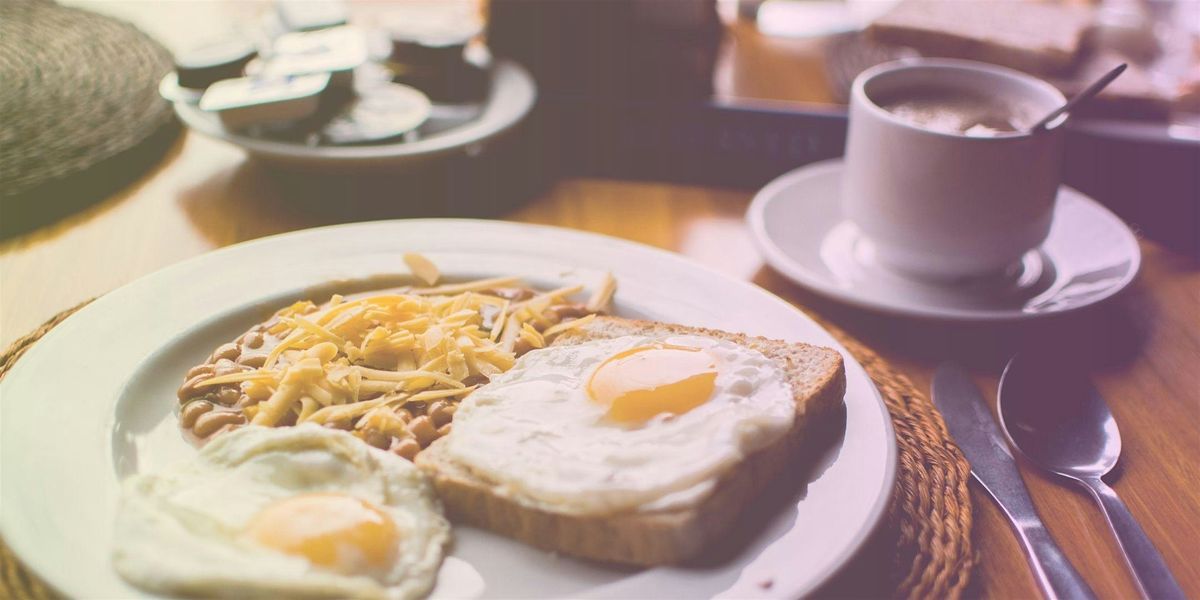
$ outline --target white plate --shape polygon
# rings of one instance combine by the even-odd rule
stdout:
[[[490,93],[478,115],[464,124],[436,131],[416,141],[354,146],[308,146],[304,144],[258,138],[225,130],[215,115],[205,112],[186,100],[175,101],[174,106],[177,114],[187,126],[205,135],[237,145],[253,156],[273,164],[296,168],[317,168],[327,170],[391,168],[455,152],[465,152],[511,129],[527,115],[536,100],[536,85],[531,75],[517,63],[502,59],[496,61],[491,71]],[[454,111],[453,106],[436,106],[434,115]],[[450,120],[459,120],[456,116],[450,115]]]
[[[1091,306],[1111,297],[1134,281],[1142,258],[1133,232],[1117,217],[1094,200],[1069,187],[1059,187],[1051,231],[1044,243],[1001,276],[944,283],[925,281],[899,275],[876,262],[873,245],[842,214],[840,202],[843,161],[836,159],[802,167],[776,178],[757,194],[746,215],[753,239],[769,265],[793,281],[826,297],[859,307],[897,315],[957,321],[1016,321],[1058,315]]]
[[[454,279],[519,273],[540,286],[555,287],[567,281],[595,285],[609,269],[620,281],[614,309],[623,315],[713,327],[837,347],[847,359],[846,434],[818,462],[811,483],[775,486],[766,503],[750,506],[744,545],[731,536],[724,559],[689,566],[640,570],[608,567],[544,553],[489,533],[464,527],[456,527],[456,544],[438,582],[443,595],[616,597],[793,597],[813,590],[852,556],[880,520],[892,491],[896,450],[887,410],[863,369],[824,330],[788,304],[750,284],[720,274],[670,253],[607,237],[550,227],[470,220],[415,220],[355,224],[303,231],[240,244],[172,266],[105,295],[53,329],[25,355],[0,385],[0,508],[0,533],[24,563],[68,596],[119,597],[138,595],[109,568],[111,529],[120,480],[132,473],[154,469],[195,453],[178,432],[173,412],[180,375],[218,346],[293,299],[328,292],[328,282],[372,279],[376,287],[387,286],[387,274],[403,273],[402,253],[422,251]]]

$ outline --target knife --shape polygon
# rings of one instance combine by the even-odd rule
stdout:
[[[1056,544],[1038,515],[1017,468],[1012,454],[982,395],[962,368],[952,363],[944,363],[935,370],[932,389],[933,402],[943,415],[949,431],[971,466],[971,473],[1006,515],[1024,550],[1035,578],[1045,597],[1052,599],[1094,599],[1095,594]]]

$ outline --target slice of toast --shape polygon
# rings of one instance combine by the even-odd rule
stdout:
[[[564,345],[628,335],[652,336],[693,335],[726,340],[757,351],[778,363],[794,396],[797,414],[792,429],[777,441],[747,456],[740,464],[720,477],[711,494],[690,507],[650,511],[636,511],[599,515],[564,514],[533,507],[517,498],[500,494],[492,483],[444,456],[440,439],[417,456],[416,464],[431,475],[451,519],[489,529],[542,549],[600,561],[649,566],[678,563],[695,555],[726,532],[748,502],[756,496],[796,458],[806,435],[831,420],[843,403],[845,376],[842,356],[832,349],[804,344],[795,344],[721,331],[602,316],[584,327],[561,334],[552,345]]]
[[[905,0],[867,27],[867,35],[876,42],[911,47],[927,56],[971,59],[1006,66],[1036,74],[1060,73],[1070,68],[1079,56],[1093,12],[1085,7],[1045,2],[1010,0],[949,1],[945,0]]]

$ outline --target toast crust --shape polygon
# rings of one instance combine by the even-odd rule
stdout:
[[[563,345],[627,335],[699,335],[729,341],[758,351],[779,363],[791,387],[797,410],[794,425],[781,439],[747,456],[739,466],[722,475],[710,494],[694,505],[682,508],[597,515],[566,514],[529,506],[518,498],[502,495],[491,483],[441,455],[439,440],[419,454],[415,463],[431,476],[450,519],[491,530],[542,549],[600,561],[645,566],[676,564],[698,554],[713,540],[723,535],[740,515],[742,509],[788,466],[799,453],[807,433],[828,423],[842,405],[846,382],[842,356],[831,349],[804,344],[795,344],[714,330],[602,316],[583,328],[563,333],[552,345]]]

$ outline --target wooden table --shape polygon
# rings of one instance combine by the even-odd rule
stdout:
[[[1062,321],[1019,327],[951,327],[899,321],[833,305],[806,292],[764,267],[741,223],[751,192],[649,183],[567,179],[504,217],[518,221],[551,224],[603,233],[673,250],[731,275],[750,280],[800,306],[821,313],[869,343],[927,390],[933,366],[950,356],[968,362],[991,399],[998,374],[1008,354],[1019,347],[1050,346],[1093,361],[1096,381],[1120,423],[1124,443],[1123,472],[1113,484],[1163,553],[1189,595],[1200,597],[1200,434],[1200,276],[1195,262],[1143,240],[1144,270],[1131,290],[1103,309]],[[284,185],[233,147],[186,133],[156,168],[126,189],[78,215],[30,235],[0,243],[0,344],[5,346],[56,313],[172,263],[239,241],[354,218],[350,215],[306,212],[292,205]],[[1133,597],[1136,593],[1100,512],[1084,494],[1023,465],[1022,470],[1043,518],[1072,561],[1102,597]],[[997,508],[976,488],[976,544],[982,559],[970,593],[999,599],[1037,596],[1020,550]],[[771,51],[775,68],[788,59],[811,67],[818,46],[762,40],[746,27],[737,28],[733,51]],[[725,94],[788,94],[755,78],[753,61],[735,54],[724,58]],[[166,19],[150,10],[138,20],[152,32],[185,28],[189,19]],[[794,89],[820,100],[812,85]]]

